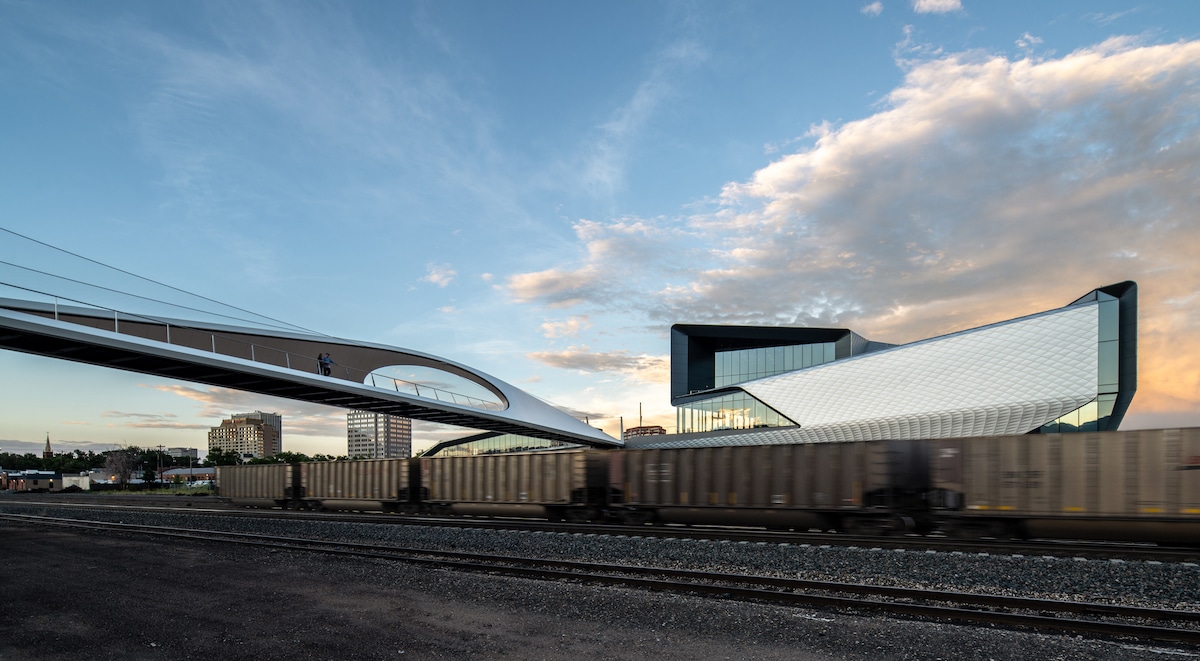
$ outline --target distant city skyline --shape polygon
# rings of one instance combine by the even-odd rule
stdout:
[[[637,419],[675,431],[667,383],[672,323],[727,323],[852,328],[879,342],[904,343],[1066,305],[1081,291],[1130,279],[1139,283],[1139,388],[1122,428],[1200,426],[1200,349],[1189,340],[1200,326],[1200,224],[1194,220],[1200,163],[1200,4],[1162,1],[992,2],[973,0],[720,4],[662,3],[255,3],[50,0],[0,5],[0,110],[14,129],[0,136],[0,227],[204,297],[331,335],[427,352],[470,365],[583,416],[614,437]],[[48,431],[55,450],[206,446],[206,431],[233,411],[277,411],[288,419],[285,450],[342,455],[346,411],[0,350],[0,450],[40,453]],[[107,287],[114,274],[0,231],[0,296],[20,298],[47,281],[36,269]],[[472,431],[415,423],[413,452]]]

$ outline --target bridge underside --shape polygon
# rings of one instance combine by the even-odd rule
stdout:
[[[109,331],[77,326],[0,308],[0,348],[88,364],[342,408],[370,411],[456,426],[601,447],[620,446],[620,442],[513,387],[495,380],[489,382],[509,400],[505,411],[490,411],[397,393],[351,381],[194,349]]]

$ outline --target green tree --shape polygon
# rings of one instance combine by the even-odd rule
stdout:
[[[268,457],[250,459],[244,463],[250,464],[262,464],[285,463],[308,462],[313,461],[310,457],[302,453],[283,451]]]
[[[241,455],[235,451],[231,450],[225,450],[215,449],[209,451],[202,465],[206,467],[238,465],[243,463]]]

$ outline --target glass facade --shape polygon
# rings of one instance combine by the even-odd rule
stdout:
[[[720,388],[752,380],[835,361],[835,342],[782,346],[718,352],[714,353],[715,387]]]
[[[789,344],[782,347],[766,347],[755,349],[739,349],[731,351],[717,351],[713,355],[714,387],[724,387],[835,361],[836,351],[833,341],[808,344]],[[789,427],[797,424],[746,392],[735,392],[701,401],[679,404],[676,408],[676,429],[679,434],[719,431],[723,429],[750,429],[758,427]]]
[[[677,407],[677,433],[692,433],[732,429],[747,429],[764,427],[795,426],[793,422],[745,392],[738,392],[705,400],[683,404]]]
[[[412,421],[408,418],[364,411],[350,411],[347,415],[347,455],[353,459],[406,458],[411,457]]]
[[[490,454],[579,447],[578,445],[559,441],[554,441],[512,434],[503,434],[441,448],[435,454],[424,454],[420,456],[472,456]]]
[[[835,342],[826,342],[714,352],[714,382],[717,389],[749,381],[832,362],[836,359]],[[677,433],[693,433],[733,429],[748,429],[765,427],[794,426],[793,422],[747,393],[737,392],[677,406]]]
[[[1097,399],[1041,427],[1041,433],[1061,433],[1095,431],[1108,431],[1110,418],[1116,402],[1119,384],[1119,304],[1118,298],[1096,291],[1099,309],[1098,395]]]

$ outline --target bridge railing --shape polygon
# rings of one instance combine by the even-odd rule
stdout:
[[[42,314],[61,322],[72,323],[167,344],[206,351],[221,355],[294,370],[314,373],[325,378],[337,378],[384,390],[413,395],[426,399],[486,410],[499,411],[505,408],[503,404],[429,385],[397,378],[374,371],[363,370],[329,362],[329,374],[324,374],[320,357],[290,351],[247,341],[221,333],[180,324],[173,324],[157,318],[98,305],[6,283],[5,285],[52,299],[53,303]],[[60,300],[98,311],[94,316],[80,313],[78,309],[60,310]]]

